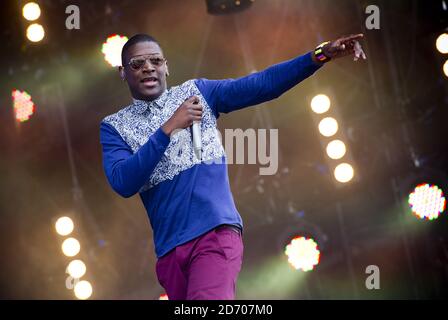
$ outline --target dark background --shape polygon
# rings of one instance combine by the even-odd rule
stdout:
[[[0,218],[1,256],[0,297],[6,299],[73,299],[73,292],[65,288],[65,269],[69,261],[59,249],[63,239],[53,231],[56,218],[69,213],[75,218],[75,235],[81,242],[80,258],[87,264],[86,279],[92,282],[94,299],[157,299],[163,291],[155,276],[155,257],[150,226],[139,196],[124,200],[110,188],[102,171],[99,126],[101,119],[129,104],[131,97],[116,71],[104,61],[100,46],[110,34],[149,33],[159,40],[170,65],[169,87],[195,77],[235,78],[307,52],[323,41],[358,32],[366,34],[362,43],[369,60],[354,63],[350,57],[328,64],[315,75],[274,101],[222,116],[218,128],[279,128],[279,173],[274,176],[258,176],[259,165],[229,165],[229,176],[235,201],[245,223],[245,256],[239,280],[237,299],[444,299],[448,277],[447,214],[434,221],[417,220],[407,209],[406,196],[417,182],[426,181],[439,184],[446,194],[448,80],[441,68],[448,57],[436,52],[435,39],[448,25],[442,1],[256,0],[248,10],[232,15],[210,16],[203,0],[165,1],[38,1],[43,11],[39,21],[47,29],[44,41],[33,45],[26,39],[20,1],[3,1],[1,10],[0,143]],[[340,114],[350,153],[355,162],[357,181],[340,188],[333,182],[309,106],[310,97],[327,89],[333,93],[333,103]],[[296,228],[317,239],[321,249],[321,262],[312,272],[302,273],[291,269],[282,253],[283,240]],[[14,119],[11,96],[12,89],[27,90],[36,105],[36,111],[29,121],[19,124]],[[381,11],[381,30],[365,30],[365,6],[377,4]],[[67,30],[65,8],[70,4],[78,4],[81,14],[81,30]],[[367,265],[377,265],[381,271],[381,290],[366,290]],[[61,106],[65,107],[74,167],[70,167]]]

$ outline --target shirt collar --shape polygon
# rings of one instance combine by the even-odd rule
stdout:
[[[168,90],[165,89],[165,90],[157,99],[149,101],[145,100],[141,100],[133,98],[133,106],[135,110],[139,113],[143,113],[147,110],[151,110],[155,108],[162,110],[167,100],[168,96]]]

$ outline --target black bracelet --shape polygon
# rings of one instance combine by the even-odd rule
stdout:
[[[322,63],[325,63],[331,60],[331,58],[325,55],[323,51],[323,47],[327,44],[331,42],[329,41],[325,42],[324,42],[316,47],[314,51],[314,54],[316,58],[316,60]]]

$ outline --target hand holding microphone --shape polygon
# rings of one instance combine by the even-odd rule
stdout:
[[[168,121],[162,126],[162,130],[168,135],[171,135],[174,130],[179,129],[183,129],[192,126],[193,144],[194,150],[197,158],[201,160],[201,133],[200,126],[201,128],[202,110],[202,105],[199,104],[199,98],[196,96],[192,96],[184,101],[181,106],[177,109]]]

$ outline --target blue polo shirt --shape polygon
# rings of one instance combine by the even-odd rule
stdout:
[[[160,258],[176,247],[193,239],[222,224],[231,224],[243,228],[243,223],[240,215],[235,206],[229,183],[225,152],[217,130],[217,120],[219,115],[262,103],[276,98],[318,70],[322,66],[311,59],[312,52],[303,55],[241,78],[220,80],[194,79],[167,90],[157,99],[151,101],[133,100],[132,104],[103,119],[100,125],[100,140],[102,145],[103,165],[106,176],[112,188],[123,197],[129,197],[138,193],[146,209],[153,232],[156,255]],[[197,159],[193,150],[191,129],[187,128],[179,131],[169,137],[161,130],[161,126],[170,118],[183,101],[193,95],[198,96],[203,109],[203,115],[201,123],[202,157]]]

